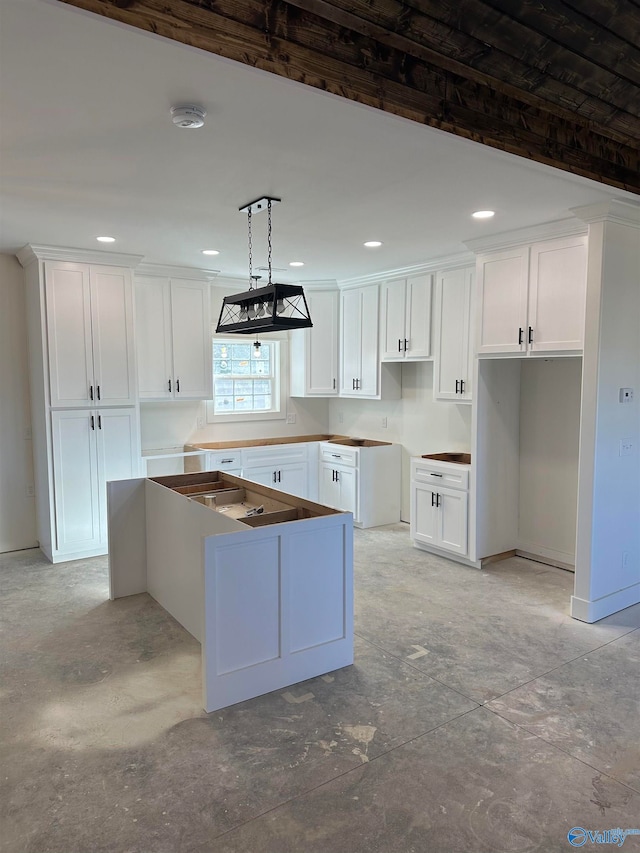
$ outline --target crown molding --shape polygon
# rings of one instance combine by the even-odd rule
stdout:
[[[220,271],[216,270],[178,266],[149,263],[140,263],[135,272],[136,276],[146,276],[176,278],[203,281],[211,281],[217,277]]]
[[[479,238],[475,238],[465,241],[465,245],[476,254],[488,251],[495,251],[554,238],[569,237],[587,234],[586,224],[575,217],[563,219]]]
[[[468,251],[436,257],[420,264],[399,268],[347,279],[339,280],[337,285],[341,289],[348,289],[354,287],[433,272],[446,269],[453,269],[475,264],[475,255]]]
[[[606,202],[579,207],[570,209],[574,216],[586,223],[608,221],[639,228],[640,224],[640,204],[618,199],[612,199]]]
[[[60,261],[80,263],[90,263],[114,266],[121,266],[136,268],[143,259],[142,255],[123,254],[90,249],[50,246],[35,244],[29,244],[17,251],[16,256],[21,265],[25,267],[36,261]]]

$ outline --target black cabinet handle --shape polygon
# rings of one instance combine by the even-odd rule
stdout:
[[[459,384],[460,380],[456,380],[455,383],[456,381],[455,393],[458,394],[459,392]]]
[[[336,387],[336,380],[334,377],[333,382],[333,388],[335,391]]]
[[[440,497],[442,497],[438,494],[436,494],[436,507],[440,507],[441,503],[440,502]]]
[[[518,342],[519,345],[522,345],[523,341],[523,339],[524,331],[522,327],[519,327]]]
[[[272,481],[273,483],[277,482],[276,477],[276,473],[275,470],[272,474]]]
[[[100,400],[101,398],[100,390],[100,386],[99,383],[96,387],[97,393],[97,399]]]
[[[528,329],[528,342],[530,345],[533,341],[533,330],[531,326],[529,326]]]
[[[169,377],[168,384],[168,389],[169,393],[171,392],[172,388],[172,383],[170,378]]]
[[[91,429],[94,430],[95,430],[95,422],[94,417],[92,414],[90,418],[91,424]]]
[[[402,342],[401,339],[398,339],[398,352],[401,352],[402,347],[401,346]]]
[[[464,392],[465,380],[460,379],[460,393],[463,394]]]
[[[98,418],[98,427],[101,431],[101,416],[99,413]]]
[[[281,482],[281,471],[278,471],[278,482]]]
[[[435,493],[432,492],[431,494],[432,496],[431,507],[435,506]]]
[[[224,459],[220,460],[220,464],[229,464],[233,462],[234,461],[233,458],[229,458],[231,459]]]
[[[360,379],[356,379],[356,390],[360,390]]]
[[[180,391],[180,382],[179,377],[176,381],[176,389],[179,394]]]
[[[404,351],[406,352],[408,349],[408,339],[404,339]]]
[[[90,400],[93,401],[94,399],[93,385],[91,385],[90,388]]]
[[[335,476],[336,482],[339,482],[339,471],[336,470],[335,472]]]

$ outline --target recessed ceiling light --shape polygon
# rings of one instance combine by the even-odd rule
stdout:
[[[491,218],[495,215],[495,211],[491,210],[480,210],[472,213],[472,217],[478,219],[486,219]]]
[[[364,246],[370,248],[374,248],[382,246],[382,242],[373,240],[374,241],[368,241],[364,242]]]
[[[304,266],[304,262],[298,261],[291,261],[293,262],[289,262],[289,266],[294,267],[300,267]]]
[[[212,249],[208,249],[206,250],[202,250],[202,254],[212,256],[218,255],[220,251]]]
[[[100,242],[107,243],[111,243],[115,242],[115,238],[110,236],[99,236],[95,239]]]

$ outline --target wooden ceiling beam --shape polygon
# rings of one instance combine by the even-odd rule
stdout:
[[[346,10],[321,0],[191,0],[61,0],[73,5],[148,31],[209,51],[491,146],[622,188],[640,192],[637,149],[631,138],[539,99],[532,103],[530,93],[519,94],[511,85],[506,91],[473,69],[442,63],[431,52],[412,55],[428,48],[397,39],[406,35],[385,29],[361,33],[356,27],[331,19]],[[387,7],[388,0],[374,4]],[[367,27],[376,22],[364,21]]]

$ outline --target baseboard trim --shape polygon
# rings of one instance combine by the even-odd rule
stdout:
[[[481,558],[480,562],[483,568],[487,565],[505,560],[514,557],[517,553],[515,549],[514,549]]]
[[[578,620],[589,623],[593,623],[636,604],[640,603],[640,582],[624,589],[616,591],[600,598],[593,600],[586,600],[575,596],[571,596],[571,616]]]
[[[538,554],[534,552],[518,549],[516,549],[515,554],[524,558],[528,559],[547,565],[575,573],[575,564],[567,562],[545,555]]]

